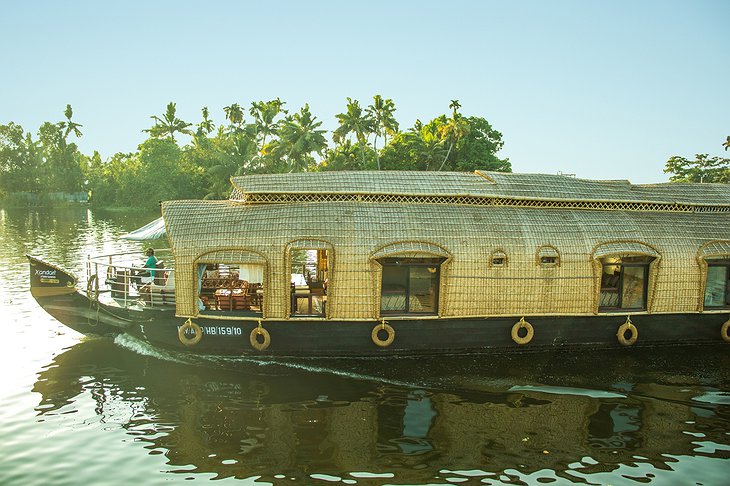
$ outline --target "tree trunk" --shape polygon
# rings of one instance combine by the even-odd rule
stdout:
[[[446,155],[441,165],[438,170],[439,171],[441,171],[445,164],[447,160],[454,145],[453,141],[450,145]]]
[[[379,155],[377,149],[377,133],[376,136],[374,138],[374,148],[376,159],[377,165],[377,169],[378,171],[381,170],[380,165],[379,159]]]

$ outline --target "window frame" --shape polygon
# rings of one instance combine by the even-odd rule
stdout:
[[[507,254],[504,250],[498,249],[493,251],[490,255],[489,260],[489,268],[506,268],[508,265],[508,258]],[[495,260],[501,260],[501,262],[495,262]]]
[[[289,296],[286,311],[286,315],[288,320],[305,319],[330,319],[330,310],[336,285],[335,280],[335,256],[334,245],[326,240],[315,238],[311,239],[303,238],[289,241],[285,248],[285,252],[284,257],[285,267],[289,269],[285,274],[287,292]],[[295,293],[292,288],[291,279],[291,271],[293,264],[293,260],[292,255],[293,251],[325,251],[326,257],[327,287],[324,294],[319,297],[325,297],[321,301],[325,302],[322,306],[322,312],[314,312],[310,314],[292,312],[294,307],[293,296]]]
[[[703,310],[722,310],[730,308],[730,259],[705,259],[706,267],[707,267],[705,272],[704,289],[702,297]],[[709,269],[712,267],[723,267],[726,269],[725,280],[725,304],[717,306],[709,306],[705,304],[708,280],[710,274]]]
[[[561,254],[555,246],[551,245],[542,245],[537,248],[535,255],[536,265],[541,268],[546,269],[558,268],[561,264]]]
[[[609,257],[599,259],[600,265],[599,300],[598,312],[644,311],[648,310],[648,293],[650,285],[649,279],[650,277],[650,267],[654,260],[649,260],[645,262],[623,262],[621,257],[613,257],[618,258],[619,262],[604,263],[604,259]],[[624,269],[628,267],[636,268],[641,266],[644,269],[643,276],[644,285],[642,291],[643,307],[623,307],[624,277]],[[604,267],[619,266],[620,270],[618,283],[618,287],[604,287],[603,283]],[[605,289],[616,289],[618,296],[618,306],[601,306],[601,296]]]
[[[308,282],[308,289],[304,292],[298,292],[294,283],[290,281],[290,294],[289,319],[308,318],[317,318],[322,319],[327,317],[327,287],[329,275],[329,267],[331,259],[331,250],[328,248],[302,248],[290,246],[288,250],[288,254],[290,273],[293,268],[293,254],[296,250],[304,252],[313,251],[317,251],[316,263],[318,268],[322,260],[325,262],[325,271],[327,275],[323,280],[319,280]],[[312,312],[298,312],[299,299],[307,299],[308,303],[308,308]],[[318,284],[322,283],[321,292],[315,292],[315,288],[310,285],[315,282]],[[314,303],[315,299],[319,301],[320,311],[316,311],[317,307]],[[320,259],[319,252],[324,252],[324,259]]]
[[[258,252],[245,248],[231,247],[207,252],[196,257],[193,261],[193,267],[195,271],[195,282],[194,297],[196,302],[195,307],[196,311],[193,315],[213,319],[228,319],[232,317],[243,320],[252,320],[265,319],[267,315],[268,296],[270,269],[268,261],[263,255]],[[259,311],[240,309],[231,310],[210,308],[201,309],[197,306],[203,294],[200,286],[202,282],[201,266],[205,267],[208,265],[220,265],[241,267],[247,265],[260,266],[262,271],[262,282],[254,282],[262,285]]]
[[[448,258],[428,256],[429,257],[384,257],[376,260],[381,267],[380,288],[380,303],[379,314],[382,316],[438,316],[440,295],[442,267]],[[425,268],[436,267],[434,289],[435,293],[434,297],[434,310],[431,312],[417,312],[409,311],[411,294],[410,289],[410,268]],[[383,270],[388,267],[403,268],[408,269],[406,277],[405,298],[404,310],[383,310]],[[405,265],[400,262],[408,261],[412,262],[416,260],[422,261]],[[392,259],[396,262],[391,263]]]

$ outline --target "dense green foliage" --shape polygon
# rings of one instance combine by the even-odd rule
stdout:
[[[0,126],[0,196],[22,193],[41,194],[52,192],[88,192],[94,204],[102,206],[152,206],[163,200],[182,198],[226,198],[230,189],[230,177],[234,175],[329,170],[444,170],[471,171],[477,169],[503,171],[511,171],[510,162],[495,155],[503,146],[502,136],[485,118],[460,115],[458,100],[450,103],[451,114],[439,116],[425,124],[418,121],[408,130],[400,132],[394,101],[376,94],[371,105],[365,107],[348,97],[345,112],[335,115],[339,125],[331,135],[334,145],[328,145],[327,132],[307,104],[291,113],[280,99],[252,102],[248,112],[237,102],[223,108],[226,124],[216,126],[207,107],[202,109],[202,119],[197,125],[178,118],[176,104],[170,102],[162,115],[151,115],[154,125],[143,130],[149,137],[132,153],[118,153],[103,161],[98,151],[89,156],[81,153],[69,137],[80,138],[82,125],[72,120],[73,112],[69,104],[65,111],[65,121],[41,124],[36,138],[13,122]],[[189,138],[189,142],[181,145],[181,137]]]
[[[710,158],[709,154],[696,154],[694,160],[689,160],[680,156],[672,156],[667,162],[665,166],[664,172],[674,174],[670,177],[670,181],[679,182],[720,183],[730,183],[730,159],[716,156]],[[730,137],[729,135],[723,145],[726,151],[730,146]]]

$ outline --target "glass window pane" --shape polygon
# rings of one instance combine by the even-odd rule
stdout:
[[[600,295],[600,301],[599,306],[609,308],[617,308],[619,305],[619,293],[618,289],[612,290],[608,290],[602,289]]]
[[[605,264],[604,262],[601,280],[601,289],[599,306],[607,308],[615,308],[619,307],[620,302],[619,283],[621,266],[614,264]]]
[[[704,302],[705,307],[724,307],[726,305],[726,300],[728,280],[728,267],[724,266],[708,266],[707,279]]]
[[[604,265],[603,269],[601,285],[602,290],[615,289],[619,289],[620,269],[620,265]]]
[[[436,313],[437,303],[438,267],[411,267],[410,270],[409,288],[410,292],[409,299],[409,312],[418,313]]]
[[[406,312],[406,293],[408,274],[408,267],[384,266],[382,270],[381,310],[388,312],[399,311]]]
[[[644,297],[646,285],[645,274],[646,266],[624,266],[623,271],[623,277],[622,308],[631,309],[642,309],[646,306]]]

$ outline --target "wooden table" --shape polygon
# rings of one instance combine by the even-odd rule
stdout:
[[[216,307],[221,310],[231,310],[250,309],[250,296],[242,289],[219,289],[215,291]]]

